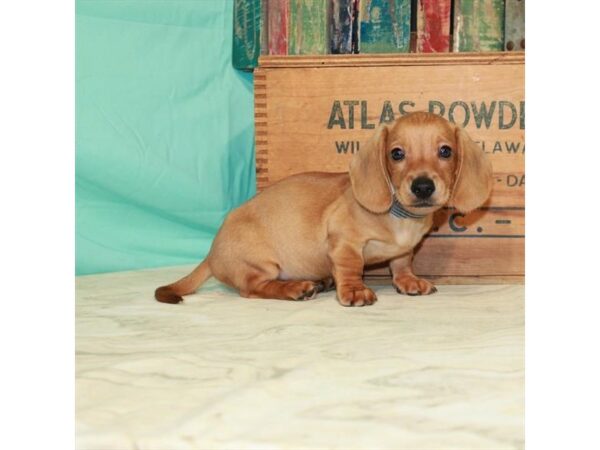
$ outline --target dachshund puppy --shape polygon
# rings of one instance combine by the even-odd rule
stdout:
[[[335,283],[339,304],[346,306],[372,305],[376,300],[376,294],[364,284],[362,278],[364,266],[387,261],[393,277],[393,283],[399,293],[413,295],[434,293],[437,289],[429,282],[414,275],[411,267],[414,248],[431,227],[433,213],[448,203],[464,213],[474,209],[486,202],[492,188],[492,168],[484,152],[474,143],[463,129],[434,114],[416,111],[379,127],[369,141],[351,160],[349,173],[301,173],[277,182],[229,214],[215,238],[207,258],[188,275],[174,283],[157,289],[154,295],[159,302],[176,303],[183,301],[181,296],[192,293],[211,276],[238,290],[242,297],[294,300],[310,299]]]

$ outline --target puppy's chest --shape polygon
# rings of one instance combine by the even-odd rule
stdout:
[[[393,219],[384,233],[376,239],[369,240],[363,251],[363,255],[366,264],[372,264],[392,259],[408,252],[418,244],[429,229],[432,224],[428,221],[421,221],[398,219]]]

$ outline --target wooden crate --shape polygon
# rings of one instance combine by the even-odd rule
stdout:
[[[467,53],[300,56],[261,56],[255,75],[255,110],[257,175],[258,191],[291,174],[308,171],[346,172],[351,157],[368,138],[378,123],[411,111],[426,110],[440,114],[465,127],[491,159],[494,170],[494,188],[490,199],[483,208],[464,216],[451,209],[440,210],[435,217],[435,226],[416,253],[415,270],[420,275],[452,283],[521,281],[524,276],[524,150],[525,103],[524,98],[524,54],[520,52]],[[368,276],[379,277],[389,276],[386,267],[367,271]]]

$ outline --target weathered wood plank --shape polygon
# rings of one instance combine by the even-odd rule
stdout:
[[[329,42],[328,37],[328,8],[329,2],[326,0],[290,0],[290,18],[289,41],[288,53],[292,55],[307,54],[324,54],[328,53]]]
[[[375,53],[408,52],[410,44],[410,32],[411,0],[361,0],[359,18],[360,24],[359,53]]]
[[[267,55],[268,53],[268,0],[261,0],[260,28],[260,55]]]
[[[329,29],[330,41],[330,52],[334,54],[358,53],[358,12],[359,0],[331,0],[330,31]]]
[[[421,53],[442,52],[450,52],[450,32],[451,0],[418,0],[417,19],[417,52]]]
[[[260,30],[261,12],[261,0],[235,0],[233,18],[234,22],[233,31],[232,63],[236,69],[251,70],[258,66],[258,60],[261,50],[261,34]]]
[[[521,51],[525,50],[525,0],[506,0],[505,15],[505,50],[510,51]]]
[[[268,55],[286,55],[288,51],[289,14],[289,0],[268,0],[267,16],[268,28]]]
[[[453,51],[460,52],[502,51],[504,45],[504,0],[455,0],[454,11]]]

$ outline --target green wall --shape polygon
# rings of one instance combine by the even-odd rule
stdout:
[[[197,262],[206,255],[214,236],[226,213],[255,194],[252,75],[232,69],[231,60],[233,0],[114,1],[80,0],[76,4],[76,274],[86,274]]]

